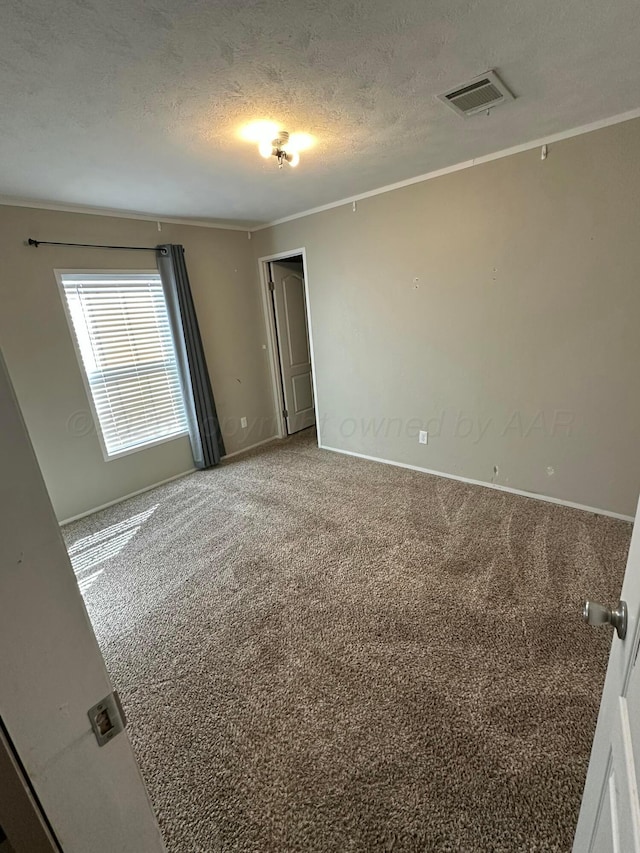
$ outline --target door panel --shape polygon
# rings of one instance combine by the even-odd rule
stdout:
[[[288,349],[288,360],[292,367],[306,366],[310,364],[310,357],[306,324],[306,315],[304,293],[304,281],[293,271],[282,278],[283,297],[286,325],[286,334]]]
[[[273,283],[273,303],[285,409],[288,435],[313,425],[315,421],[311,362],[307,323],[305,291],[302,262],[271,262],[271,279]]]
[[[627,602],[628,612],[627,632],[623,640],[614,634],[600,710],[573,848],[574,853],[598,853],[613,850],[622,853],[640,853],[640,802],[638,792],[640,757],[640,669],[637,663],[637,652],[640,639],[639,623],[640,607],[640,524],[635,524],[620,598]],[[607,624],[596,630],[612,630]]]
[[[640,709],[640,675],[637,664],[633,668],[626,692],[626,701],[630,709]],[[635,764],[636,768],[640,767],[640,713],[635,712],[628,715],[629,721],[631,741],[633,749]]]
[[[126,731],[99,748],[86,712],[113,691],[39,468],[2,357],[0,356],[0,573],[0,715],[13,746],[56,837],[65,853],[159,853],[165,849]]]
[[[604,853],[620,853],[617,833],[613,823],[613,816],[616,812],[616,807],[615,780],[609,767],[609,777],[605,778],[605,782],[602,792],[602,800],[600,813],[597,820],[594,837],[595,849]]]
[[[618,718],[613,733],[613,761],[616,772],[619,776],[619,782],[616,786],[616,792],[619,798],[617,802],[617,821],[620,840],[622,850],[636,851],[640,850],[640,804],[638,798],[638,779],[631,734],[629,707],[627,697],[620,697],[618,705]],[[640,707],[636,712],[640,712]]]
[[[313,407],[313,400],[311,374],[305,374],[293,377],[294,406],[294,410],[298,412],[307,410]]]

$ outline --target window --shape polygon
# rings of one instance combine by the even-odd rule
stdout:
[[[72,326],[106,459],[127,453],[187,433],[187,423],[174,346],[160,276],[156,273],[58,273],[69,321]]]

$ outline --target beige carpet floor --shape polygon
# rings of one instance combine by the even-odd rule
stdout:
[[[255,853],[376,851],[535,852],[570,851],[611,639],[609,630],[583,627],[580,614],[583,596],[613,603],[618,599],[631,525],[604,517],[319,450],[308,432],[224,463],[219,469],[194,474],[66,527],[64,533],[107,664],[129,715],[131,735],[170,853]]]

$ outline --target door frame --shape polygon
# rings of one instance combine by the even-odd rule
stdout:
[[[39,853],[62,853],[62,848],[46,816],[36,793],[15,750],[1,718],[0,719],[0,815],[3,830],[13,850],[30,850]]]
[[[280,357],[278,348],[274,314],[269,284],[268,264],[273,261],[282,261],[298,256],[302,256],[305,297],[305,306],[309,344],[316,420],[317,442],[321,447],[319,407],[317,388],[316,371],[313,338],[306,249],[303,247],[264,256],[258,259],[260,290],[267,337],[267,343],[274,407],[276,415],[277,438],[284,438],[288,436],[286,424],[283,414],[283,401],[284,397],[280,367]]]

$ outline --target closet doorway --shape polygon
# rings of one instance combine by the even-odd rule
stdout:
[[[280,430],[281,438],[316,425],[315,388],[304,249],[293,252],[260,260],[267,329],[270,339],[270,351],[275,398],[280,419]]]

